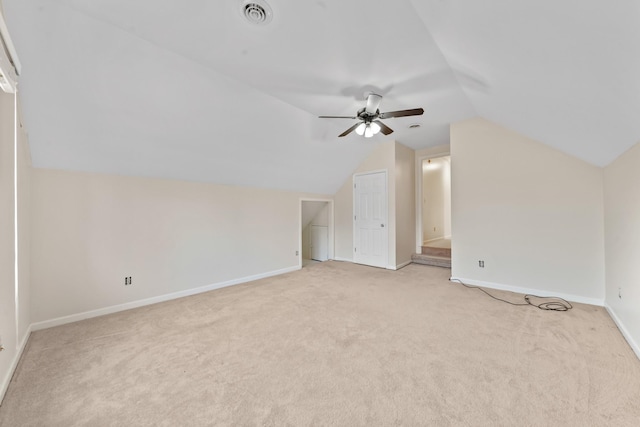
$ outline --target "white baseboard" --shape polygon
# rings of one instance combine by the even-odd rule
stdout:
[[[398,270],[412,263],[412,262],[413,261],[409,260],[407,261],[406,261],[397,265],[395,268],[397,270]]]
[[[333,260],[343,262],[349,262],[353,263],[353,259],[344,258],[340,257],[334,257]]]
[[[568,301],[598,306],[604,306],[604,299],[591,298],[577,295],[553,292],[543,290],[519,287],[476,280],[456,277],[451,277],[451,280],[459,280],[466,284],[485,288],[509,291],[524,294],[529,294],[541,296],[550,296],[562,298]]]
[[[634,352],[640,360],[640,346],[635,341],[622,322],[618,317],[612,307],[605,303],[604,306],[607,311],[627,342]]]
[[[217,289],[270,277],[300,270],[300,265],[295,266],[273,271],[217,283],[200,287],[154,297],[121,304],[98,309],[38,322],[31,324],[31,330],[35,331],[48,328],[109,314],[158,303],[189,296]]]
[[[0,405],[3,400],[12,378],[21,358],[29,338],[32,330],[31,324],[27,329],[23,338],[22,339],[8,371],[4,379],[3,377],[2,382],[0,385]]]

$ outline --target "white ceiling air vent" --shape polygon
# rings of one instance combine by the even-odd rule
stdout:
[[[247,21],[255,25],[265,25],[271,22],[273,14],[270,6],[263,0],[243,0],[241,6],[241,12]]]
[[[0,13],[0,88],[4,91],[10,93],[15,93],[17,89],[17,85],[18,75],[20,71],[20,65],[14,48],[9,35],[8,29],[6,25],[1,10]]]

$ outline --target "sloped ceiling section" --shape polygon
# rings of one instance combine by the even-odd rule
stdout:
[[[352,115],[364,105],[364,92],[373,89],[384,94],[382,111],[423,107],[428,113],[418,118],[393,119],[387,123],[397,131],[389,136],[413,147],[442,144],[448,140],[448,122],[476,115],[426,28],[407,1],[389,9],[371,6],[369,1],[298,2],[269,0],[274,13],[273,23],[264,27],[251,26],[241,15],[238,0],[208,1],[130,0],[4,0],[9,24],[23,63],[22,96],[35,166],[42,167],[186,179],[333,194],[375,146],[389,138],[380,135],[368,140],[354,134],[342,139],[336,136],[354,123],[350,120],[318,120],[317,115]],[[416,131],[407,128],[414,121],[424,126]]]
[[[34,166],[41,167],[172,178],[333,194],[375,145],[391,138],[416,149],[448,142],[450,123],[479,115],[595,164],[604,165],[640,139],[640,123],[634,116],[640,106],[638,8],[636,1],[622,0],[612,5],[603,1],[533,2],[445,0],[328,0],[304,1],[268,0],[274,14],[271,24],[259,28],[246,22],[239,11],[242,0],[3,0],[7,21],[22,62],[21,89]],[[380,111],[424,107],[424,116],[387,120],[394,134],[366,139],[353,134],[341,139],[336,136],[354,123],[350,120],[318,119],[317,115],[352,115],[364,105],[365,92],[372,90],[384,96]],[[413,122],[422,125],[417,129],[408,129]]]
[[[411,1],[453,69],[460,70],[459,82],[479,115],[598,166],[604,166],[640,140],[640,2],[633,0],[608,1],[602,0],[539,0],[531,1],[485,0]]]

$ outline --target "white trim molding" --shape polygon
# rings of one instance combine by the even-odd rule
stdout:
[[[16,93],[17,91],[18,77],[21,71],[21,65],[7,27],[2,10],[0,10],[0,89],[8,93]]]
[[[568,301],[604,307],[604,299],[593,298],[570,294],[559,293],[537,289],[527,288],[482,281],[457,277],[451,277],[450,280],[453,281],[458,280],[466,284],[484,288],[508,291],[523,294],[530,294],[545,297],[545,296],[562,298]]]
[[[15,355],[5,377],[0,384],[0,405],[4,398],[10,384],[11,380],[20,361],[29,339],[32,330],[32,326],[29,326],[26,331],[24,336],[22,339]]]
[[[127,310],[180,298],[198,294],[226,287],[253,281],[265,278],[300,270],[300,266],[296,265],[282,269],[226,281],[204,286],[149,298],[84,312],[56,318],[44,321],[33,323],[31,326],[31,330],[35,331],[66,324],[78,321],[101,316]]]
[[[637,343],[635,341],[622,322],[616,314],[613,308],[605,302],[604,306],[607,311],[614,322],[629,345],[639,359],[640,359],[640,345]]]
[[[406,261],[396,265],[395,270],[398,270],[412,263],[412,262],[413,261],[410,260]]]

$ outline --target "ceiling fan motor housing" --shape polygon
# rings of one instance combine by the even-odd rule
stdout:
[[[367,113],[366,108],[360,108],[362,109],[358,110],[357,117],[361,120],[362,120],[366,123],[370,123],[378,117],[379,113],[380,113],[378,108],[374,114]]]

